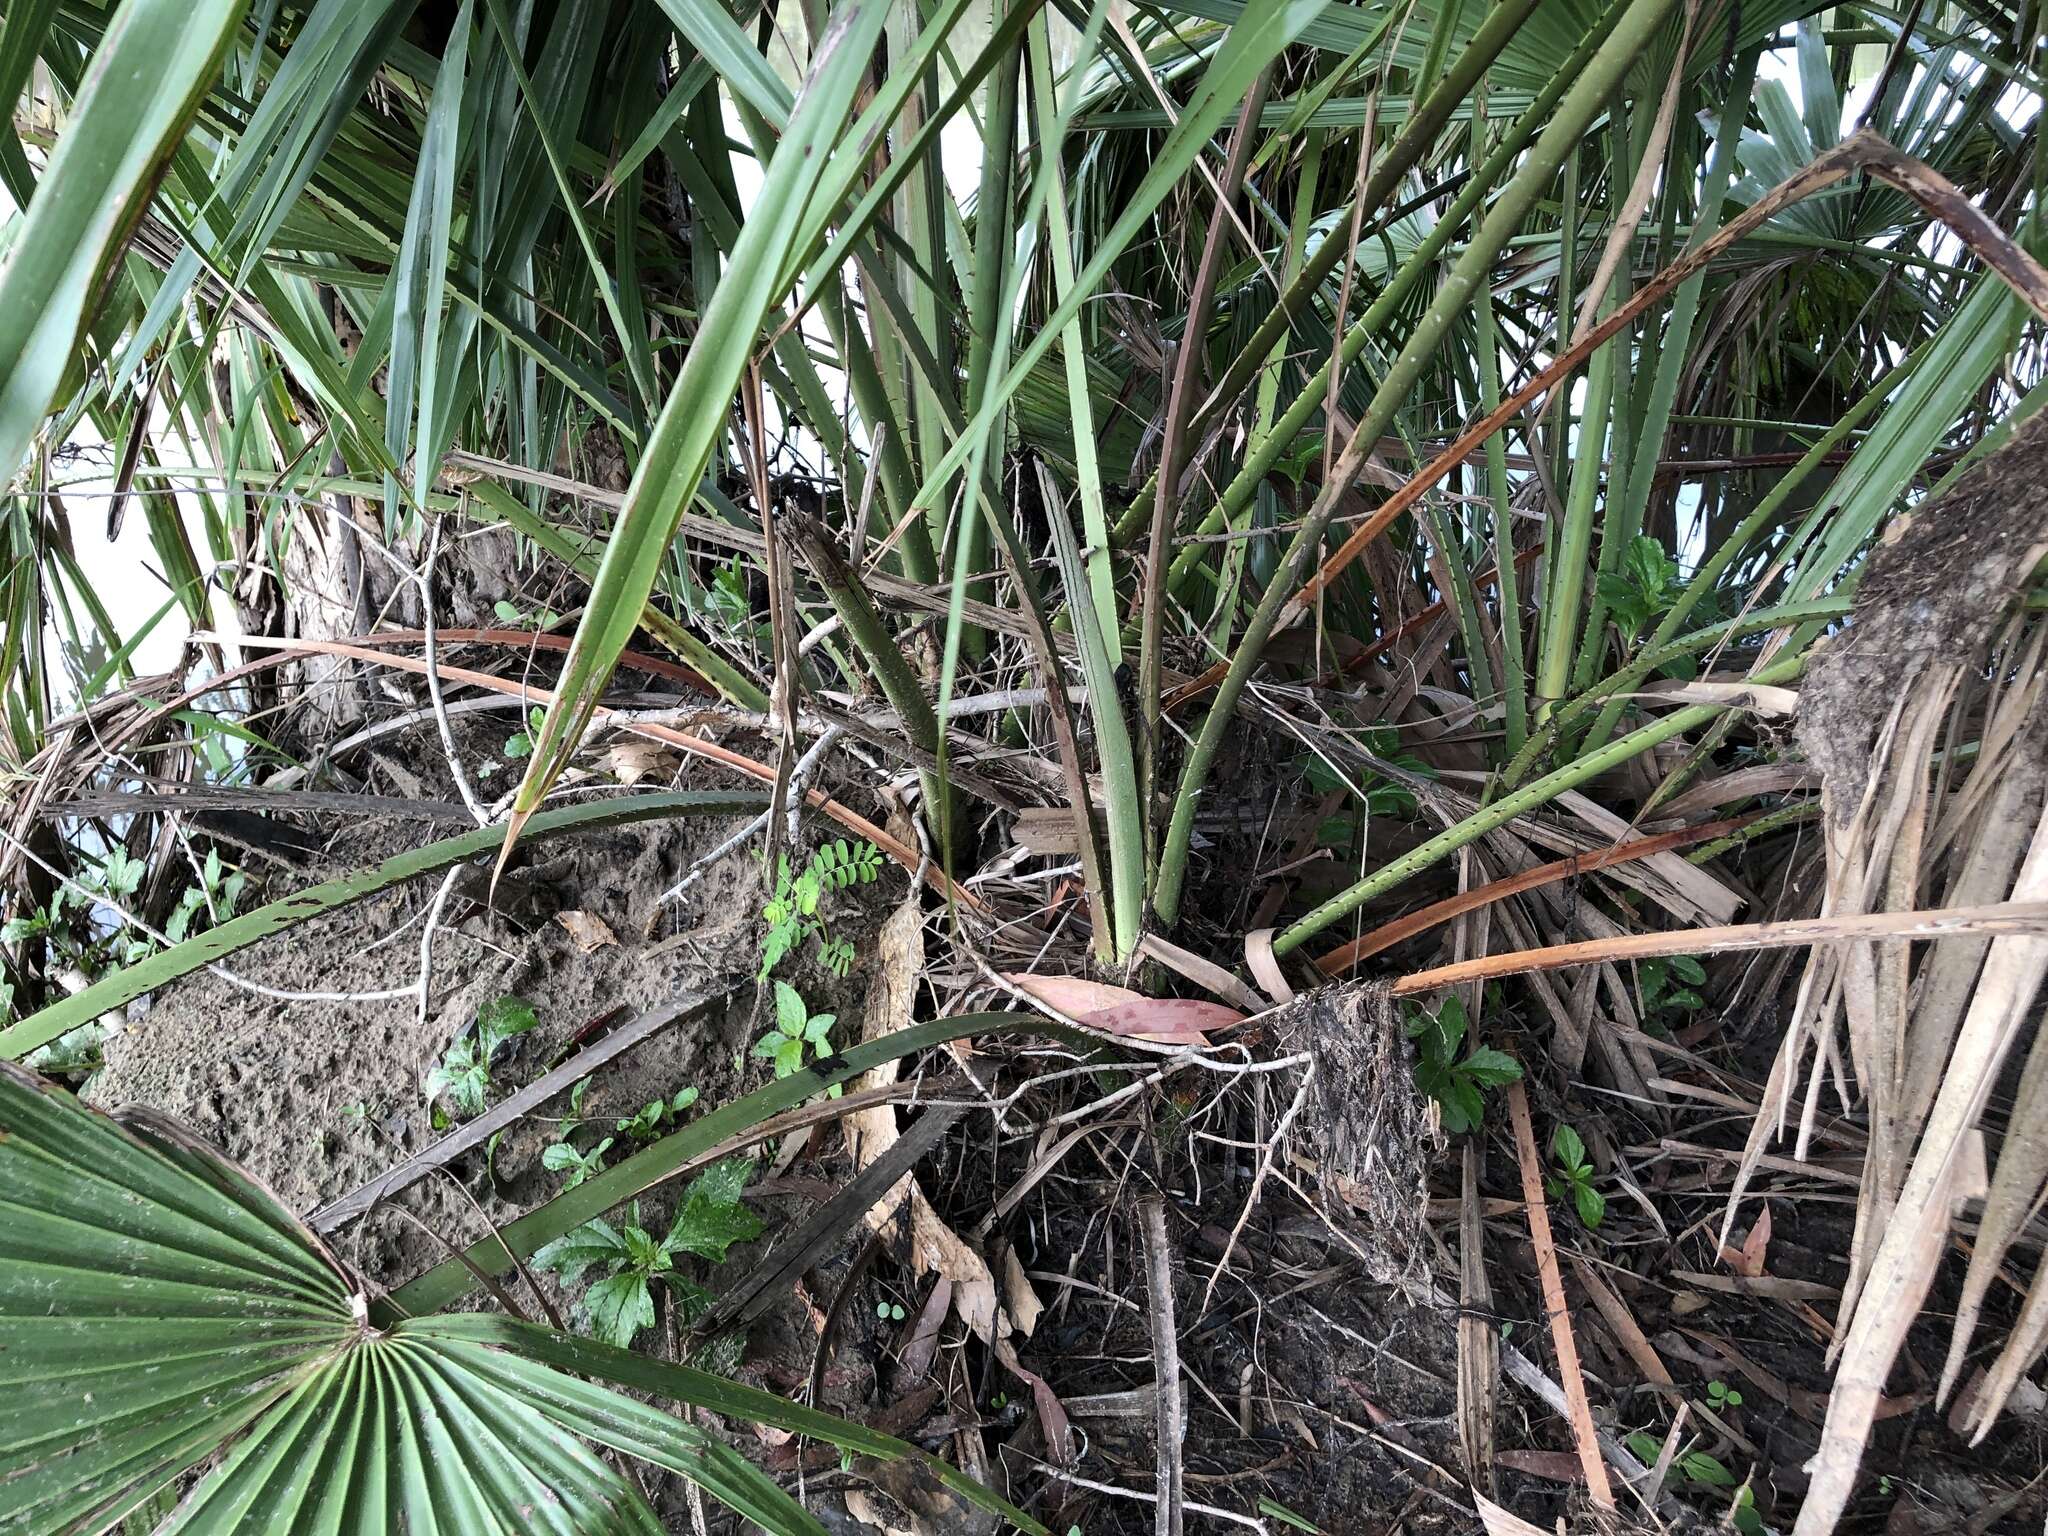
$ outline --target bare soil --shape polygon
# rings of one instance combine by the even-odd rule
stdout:
[[[504,1047],[490,1073],[493,1102],[562,1060],[580,1034],[674,996],[730,994],[721,1004],[652,1038],[594,1075],[581,1106],[585,1116],[626,1115],[693,1084],[705,1109],[758,1084],[766,1067],[750,1056],[762,882],[753,852],[740,851],[711,866],[678,904],[658,900],[700,856],[735,830],[723,819],[637,824],[537,846],[514,866],[494,908],[485,905],[481,878],[459,884],[435,933],[430,1000],[357,996],[412,986],[420,974],[422,921],[434,882],[417,882],[300,926],[231,957],[229,970],[262,992],[202,971],[154,994],[146,1013],[106,1046],[106,1064],[84,1093],[102,1108],[139,1103],[177,1115],[267,1183],[290,1208],[307,1212],[354,1189],[441,1136],[423,1090],[428,1075],[489,1000],[510,994],[535,1005],[540,1026]],[[343,1251],[370,1281],[392,1286],[447,1255],[442,1239],[466,1242],[485,1236],[481,1221],[511,1218],[545,1199],[561,1182],[539,1164],[567,1097],[539,1117],[513,1124],[490,1151],[457,1161],[453,1178],[427,1178],[401,1197],[419,1224],[386,1211],[349,1229]],[[262,899],[381,860],[421,840],[418,822],[323,817],[324,854],[294,876],[274,878]],[[786,969],[819,1012],[856,1005],[860,979],[841,981],[799,956]],[[599,920],[616,940],[586,949],[562,918],[579,912]],[[426,739],[400,755],[429,763],[439,745]]]

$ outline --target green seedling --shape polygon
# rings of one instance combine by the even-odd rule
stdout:
[[[884,1300],[877,1303],[876,1314],[879,1320],[899,1323],[905,1320],[907,1313],[902,1305]]]
[[[617,1123],[618,1133],[638,1142],[651,1141],[661,1134],[664,1126],[673,1124],[698,1099],[698,1090],[693,1086],[685,1086],[670,1100],[657,1099],[649,1102],[632,1116],[620,1119]]]
[[[96,1021],[69,1031],[29,1055],[24,1063],[44,1075],[82,1078],[98,1070],[104,1063],[104,1045],[109,1033],[106,1024]]]
[[[741,636],[758,633],[767,627],[754,625],[748,567],[737,555],[715,568],[710,583],[687,592],[685,601],[696,616],[730,635]]]
[[[1438,1104],[1446,1133],[1459,1134],[1475,1130],[1483,1121],[1486,1091],[1522,1079],[1522,1068],[1512,1057],[1488,1047],[1476,1047],[1460,1061],[1457,1052],[1470,1026],[1463,1002],[1454,995],[1446,996],[1435,1015],[1410,1007],[1404,1032],[1417,1043],[1418,1057],[1414,1069],[1417,1087]]]
[[[1761,1536],[1765,1529],[1765,1524],[1755,1504],[1754,1489],[1746,1483],[1736,1490],[1729,1513],[1729,1521],[1741,1536]]]
[[[1310,1533],[1314,1536],[1320,1536],[1321,1528],[1299,1514],[1267,1496],[1262,1495],[1257,1500],[1256,1507],[1260,1514],[1291,1528]]]
[[[1710,1405],[1716,1409],[1741,1407],[1744,1399],[1741,1391],[1732,1388],[1724,1381],[1716,1379],[1708,1383],[1707,1394]]]
[[[1683,955],[1644,961],[1637,969],[1637,980],[1645,1023],[1654,1029],[1666,1031],[1704,1006],[1704,998],[1698,990],[1707,980],[1705,969],[1696,958]]]
[[[764,1229],[760,1218],[741,1202],[754,1165],[749,1159],[732,1158],[713,1165],[690,1183],[667,1235],[657,1239],[642,1225],[638,1201],[621,1229],[597,1219],[544,1246],[534,1254],[534,1263],[559,1275],[565,1285],[574,1285],[588,1273],[596,1277],[577,1301],[578,1319],[597,1337],[625,1349],[656,1320],[656,1281],[677,1311],[678,1321],[686,1325],[702,1314],[712,1300],[711,1292],[676,1268],[680,1255],[692,1255],[716,1265],[725,1261],[731,1244],[753,1240]]]
[[[1734,1488],[1739,1481],[1729,1469],[1714,1456],[1700,1450],[1685,1450],[1675,1457],[1672,1465],[1691,1485],[1706,1488]],[[1626,1442],[1632,1452],[1647,1465],[1654,1466],[1662,1452],[1662,1440],[1649,1432],[1636,1432],[1629,1435]]]
[[[246,876],[238,869],[224,871],[218,849],[210,850],[201,866],[201,884],[186,889],[165,924],[165,935],[174,943],[180,943],[192,935],[224,922],[235,915],[246,888]]]
[[[486,1101],[491,1063],[503,1044],[535,1028],[539,1021],[532,1005],[515,996],[500,996],[484,1004],[478,1011],[474,1033],[460,1036],[452,1043],[441,1063],[429,1072],[424,1089],[429,1100],[444,1098],[450,1109],[466,1117],[481,1113]]]
[[[1652,619],[1668,611],[1683,593],[1686,584],[1660,540],[1638,534],[1624,550],[1619,571],[1600,574],[1596,590],[1624,640],[1632,641]],[[1694,664],[1689,656],[1675,665],[1692,669]]]
[[[760,915],[765,928],[759,976],[765,979],[807,936],[817,939],[820,963],[835,974],[845,976],[855,955],[852,942],[832,936],[818,911],[825,895],[875,881],[883,869],[880,850],[871,841],[838,839],[819,848],[799,871],[793,868],[786,854],[778,856],[773,890]]]
[[[109,896],[117,900],[132,896],[138,890],[147,871],[147,862],[130,856],[124,847],[118,843],[111,847],[104,861],[89,878],[89,883]]]
[[[1597,1229],[1604,1218],[1606,1207],[1604,1196],[1594,1187],[1595,1169],[1588,1163],[1584,1142],[1571,1126],[1559,1125],[1554,1132],[1551,1148],[1558,1172],[1546,1177],[1546,1185],[1552,1198],[1570,1197],[1582,1223],[1589,1229]]]
[[[60,925],[62,903],[67,888],[60,886],[53,891],[49,905],[19,913],[0,924],[0,941],[12,945],[50,934]]]
[[[614,1138],[606,1137],[587,1152],[580,1152],[568,1141],[558,1141],[547,1146],[542,1153],[542,1165],[549,1171],[567,1173],[563,1188],[573,1188],[603,1170],[605,1153],[614,1145]]]
[[[502,750],[507,758],[516,760],[526,758],[531,754],[533,741],[540,733],[546,710],[539,707],[529,709],[527,729],[507,737]]]
[[[591,1079],[585,1078],[575,1084],[570,1091],[568,1113],[559,1119],[557,1125],[557,1137],[565,1139],[576,1129],[586,1122],[581,1110],[583,1100],[589,1090]]]
[[[773,1026],[754,1046],[753,1055],[773,1061],[776,1078],[789,1076],[803,1067],[807,1045],[813,1059],[821,1059],[831,1054],[829,1035],[837,1014],[811,1014],[807,1003],[793,986],[779,980],[775,982],[776,1017]],[[839,1086],[835,1084],[827,1090],[829,1097],[839,1097]]]
[[[562,616],[550,607],[543,606],[533,612],[529,612],[506,600],[500,599],[493,603],[493,612],[499,620],[509,626],[521,628],[532,628],[542,631],[552,630],[562,622]]]
[[[1307,784],[1321,794],[1343,792],[1350,802],[1318,826],[1317,844],[1342,853],[1350,851],[1372,817],[1407,817],[1417,809],[1414,793],[1404,782],[1375,772],[1372,768],[1347,762],[1342,773],[1319,755],[1309,754],[1299,764]],[[1396,729],[1381,726],[1361,732],[1355,743],[1363,752],[1384,765],[1424,778],[1436,778],[1436,771],[1421,759],[1403,750]],[[1362,794],[1365,818],[1356,814],[1355,805]]]

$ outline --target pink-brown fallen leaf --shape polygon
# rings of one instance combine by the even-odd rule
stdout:
[[[1759,1278],[1766,1274],[1767,1251],[1772,1233],[1772,1222],[1769,1205],[1765,1203],[1739,1250],[1723,1246],[1720,1253],[1721,1260],[1738,1274],[1750,1278]]]
[[[1002,979],[1051,1008],[1083,1024],[1108,1033],[1165,1044],[1208,1045],[1207,1033],[1241,1022],[1247,1015],[1233,1007],[1195,999],[1155,999],[1126,988],[1078,977],[1010,973]]]
[[[1073,1018],[1133,1002],[1145,1001],[1143,995],[1130,989],[1078,977],[1008,973],[1001,978],[1021,991],[1063,1014]]]
[[[1201,1046],[1209,1044],[1208,1032],[1224,1029],[1241,1022],[1247,1015],[1225,1005],[1190,999],[1140,999],[1077,1016],[1081,1024],[1107,1033],[1164,1044]]]

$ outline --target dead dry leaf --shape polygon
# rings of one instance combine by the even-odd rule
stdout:
[[[1488,1536],[1553,1536],[1551,1533],[1496,1504],[1475,1490],[1473,1494],[1476,1510]],[[1563,1532],[1563,1523],[1559,1520],[1558,1532]]]
[[[1079,1015],[1078,1022],[1087,1027],[1124,1037],[1171,1045],[1207,1046],[1210,1032],[1222,1030],[1241,1022],[1247,1016],[1235,1008],[1193,999],[1141,999]]]
[[[1033,1334],[1044,1307],[1031,1285],[1021,1262],[1013,1248],[1008,1248],[1004,1257],[1004,1297],[1011,1321],[1019,1332],[1028,1338]]]
[[[1797,712],[1800,694],[1795,689],[1745,682],[1700,681],[1676,682],[1631,694],[1617,694],[1612,697],[1630,697],[1665,702],[1721,705],[1745,709],[1761,715],[1790,716]]]
[[[630,786],[649,778],[667,779],[674,771],[677,759],[656,742],[629,737],[616,740],[604,750],[604,764],[621,784]]]
[[[929,1372],[938,1347],[942,1325],[951,1314],[952,1284],[947,1278],[940,1277],[935,1282],[915,1321],[909,1337],[903,1346],[899,1357],[901,1370],[899,1385],[914,1385],[922,1381]]]
[[[568,934],[580,953],[587,954],[608,946],[615,946],[618,942],[616,935],[607,923],[595,913],[579,910],[568,910],[556,913],[555,920]]]
[[[932,1536],[932,1528],[920,1521],[915,1524],[906,1524],[903,1517],[894,1511],[892,1506],[863,1489],[856,1487],[845,1490],[844,1499],[848,1513],[865,1528],[882,1532],[886,1536]]]
[[[1010,1306],[1006,1310],[988,1263],[936,1214],[912,1175],[906,1175],[866,1213],[864,1220],[918,1275],[937,1274],[941,1289],[950,1289],[953,1310],[974,1335],[992,1347],[1000,1362],[1029,1387],[1052,1455],[1064,1464],[1072,1461],[1072,1440],[1066,1416],[1050,1386],[1021,1363],[1007,1335],[1020,1318],[1027,1334],[1044,1308],[1019,1266],[1006,1279]],[[869,992],[863,1039],[875,1041],[908,1026],[924,958],[922,912],[914,894],[886,921],[877,939],[875,973]],[[865,1168],[900,1137],[893,1107],[883,1105],[848,1116],[843,1125],[857,1167]],[[898,1077],[894,1062],[866,1072],[856,1083],[861,1088],[888,1086]]]
[[[1770,1208],[1766,1202],[1739,1250],[1723,1245],[1720,1251],[1721,1260],[1739,1275],[1750,1278],[1757,1278],[1766,1275],[1767,1252],[1772,1230]]]
[[[1270,1002],[1277,1007],[1294,1002],[1296,994],[1274,952],[1273,941],[1277,930],[1271,927],[1254,930],[1246,935],[1245,948],[1247,963]]]
[[[1144,996],[1136,991],[1079,977],[1038,975],[1022,973],[1006,973],[1001,978],[1021,991],[1071,1019],[1129,1003],[1145,1001]]]
[[[954,1308],[970,1329],[986,1343],[996,1340],[1001,1309],[996,1283],[985,1261],[937,1216],[911,1174],[906,1174],[865,1215],[866,1224],[902,1256],[918,1277],[936,1273],[952,1283]],[[863,1039],[878,1040],[909,1025],[924,956],[922,914],[914,895],[896,910],[884,924],[876,940],[876,964],[868,996]],[[842,1125],[857,1167],[865,1168],[894,1144],[900,1135],[893,1106],[880,1105],[848,1115]],[[889,1062],[862,1075],[854,1085],[860,1089],[886,1087],[897,1079],[897,1063]]]
[[[1206,991],[1250,1013],[1262,1012],[1268,1005],[1260,995],[1227,969],[1157,935],[1147,933],[1140,941],[1139,952],[1156,959]]]
[[[1502,1468],[1560,1484],[1583,1485],[1583,1472],[1575,1452],[1523,1448],[1500,1451],[1495,1458],[1495,1464]]]
[[[1463,1148],[1459,1223],[1460,1307],[1457,1335],[1457,1402],[1459,1437],[1468,1476],[1478,1485],[1493,1489],[1500,1338],[1493,1320],[1493,1298],[1483,1256],[1483,1229],[1478,1198],[1476,1150],[1469,1139]]]
[[[1207,1032],[1241,1022],[1247,1015],[1236,1008],[1195,999],[1152,999],[1130,989],[1079,977],[1011,973],[1001,978],[1063,1016],[1102,1032],[1159,1043],[1183,1045],[1208,1045]]]

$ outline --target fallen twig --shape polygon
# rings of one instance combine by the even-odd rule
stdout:
[[[460,757],[440,684],[437,649],[433,576],[439,553],[442,522],[437,516],[432,523],[422,568],[417,575],[422,601],[425,672],[430,700],[449,770],[464,803],[478,826],[488,825],[490,815],[481,804]]]
[[[1156,1420],[1156,1536],[1181,1536],[1185,1510],[1182,1461],[1184,1422],[1170,1249],[1162,1197],[1149,1192],[1140,1199],[1140,1233],[1143,1240],[1150,1302],[1149,1317],[1155,1366]]]
[[[1460,893],[1392,921],[1318,958],[1316,965],[1326,975],[1337,976],[1372,955],[1463,914],[1527,890],[1717,837],[1746,826],[1752,817],[1734,817],[1581,853],[1505,877]]]
[[[1591,1497],[1600,1508],[1613,1509],[1614,1501],[1587,1395],[1550,1226],[1543,1185],[1542,1165],[1535,1138],[1524,1085],[1518,1081],[1508,1084],[1506,1095],[1513,1127],[1529,1228],[1569,1417]]]

